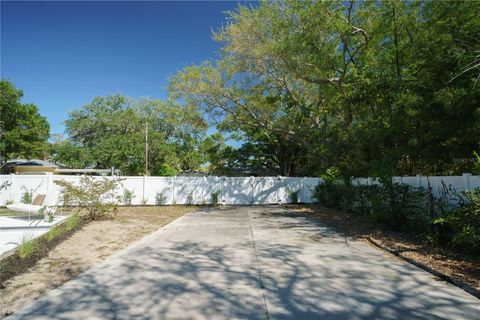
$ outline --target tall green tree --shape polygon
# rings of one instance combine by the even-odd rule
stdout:
[[[171,174],[172,170],[179,171],[191,170],[200,166],[201,160],[198,154],[200,146],[200,141],[205,129],[205,125],[196,111],[182,108],[171,102],[164,102],[157,100],[144,99],[136,100],[117,95],[96,98],[80,110],[71,112],[65,123],[67,133],[69,137],[66,141],[60,141],[54,149],[56,159],[65,164],[72,166],[103,168],[109,168],[113,166],[122,170],[123,174],[132,175],[145,174],[145,124],[148,123],[148,169],[150,173],[156,175]]]
[[[216,60],[185,68],[171,79],[170,91],[173,98],[179,98],[185,106],[199,108],[221,129],[257,146],[256,159],[267,165],[272,162],[278,173],[283,175],[316,174],[333,165],[352,175],[369,175],[458,173],[470,169],[468,161],[474,150],[478,150],[480,133],[479,86],[475,86],[476,73],[471,72],[455,78],[468,65],[466,40],[477,38],[480,21],[480,4],[471,2],[363,1],[287,1],[263,1],[256,7],[241,6],[227,14],[230,22],[213,35],[222,45],[222,52]]]
[[[48,147],[47,139],[49,138],[49,131],[50,127],[46,117],[40,115],[38,108],[33,104],[25,104],[21,102],[23,96],[23,92],[15,87],[13,83],[7,80],[0,80],[0,159],[6,160],[14,158],[45,158]]]

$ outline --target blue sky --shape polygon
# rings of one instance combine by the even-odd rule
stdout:
[[[168,77],[186,65],[196,64],[206,59],[213,58],[220,47],[211,38],[211,31],[226,22],[224,12],[236,8],[238,1],[188,2],[108,2],[49,2],[1,1],[1,77],[11,80],[16,86],[24,91],[24,102],[35,103],[51,124],[51,133],[63,133],[64,127],[62,123],[67,117],[68,112],[77,109],[91,101],[93,97],[117,93],[136,98],[142,96],[164,99],[167,94],[165,88]]]

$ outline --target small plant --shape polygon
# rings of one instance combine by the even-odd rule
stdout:
[[[82,219],[80,215],[76,214],[72,214],[67,220],[65,223],[65,224],[67,231],[71,231],[72,230],[78,226]]]
[[[221,193],[220,190],[217,190],[211,193],[211,204],[216,205],[217,205],[219,201],[220,193]]]
[[[446,234],[447,241],[450,245],[470,252],[476,254],[480,254],[480,188],[469,191],[463,193],[463,201],[455,208],[447,212],[443,212],[440,218],[435,219],[434,223],[439,224],[445,227],[447,235]]]
[[[32,195],[33,191],[32,190],[28,190],[25,186],[22,186],[22,190],[24,190],[21,197],[21,202],[27,204],[31,204],[33,199]]]
[[[57,238],[62,234],[61,230],[58,226],[54,226],[45,234],[44,238],[49,242],[56,239]]]
[[[36,251],[37,247],[37,242],[32,239],[34,238],[30,235],[24,235],[18,247],[18,251],[19,257],[23,259],[28,257]]]
[[[187,196],[187,199],[186,204],[189,205],[193,204],[193,191],[191,192],[189,192]]]
[[[130,190],[125,188],[123,194],[122,200],[123,204],[128,206],[132,204],[132,201],[135,196],[134,194],[134,190]]]
[[[0,184],[0,191],[5,190],[9,187],[11,186],[11,182],[7,181],[6,181]]]
[[[141,204],[144,206],[147,205],[148,201],[148,197],[146,198],[142,198]]]
[[[7,200],[5,203],[5,205],[9,205],[14,203],[14,201],[12,200]]]
[[[61,195],[64,205],[69,206],[76,206],[80,209],[82,209],[79,213],[87,220],[96,220],[107,217],[112,217],[115,215],[120,198],[117,194],[116,191],[120,184],[121,179],[115,178],[109,178],[105,177],[97,178],[86,176],[81,176],[79,183],[68,182],[64,180],[55,181],[55,183],[61,187]]]
[[[164,205],[166,204],[168,188],[166,188],[156,193],[155,197],[155,201],[156,205]]]
[[[479,174],[480,176],[480,155],[475,151],[473,151],[474,157],[474,171],[473,173],[475,174]]]
[[[54,214],[53,210],[50,210],[49,207],[45,206],[42,206],[39,211],[38,213],[41,215],[44,215],[44,219],[45,221],[50,223],[53,222],[54,218]]]
[[[298,189],[296,190],[290,190],[288,191],[288,195],[290,202],[290,203],[294,204],[298,203],[298,199],[299,191]]]

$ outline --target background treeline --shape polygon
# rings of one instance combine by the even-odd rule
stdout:
[[[240,4],[235,11],[229,13],[224,26],[212,35],[223,46],[216,59],[187,67],[171,77],[169,84],[169,101],[134,100],[119,96],[101,97],[70,115],[66,123],[66,137],[47,144],[48,124],[40,119],[28,132],[37,132],[38,136],[14,133],[9,119],[25,119],[37,109],[20,103],[21,94],[6,81],[2,81],[2,120],[0,152],[5,159],[20,156],[49,156],[68,166],[108,168],[114,165],[128,174],[144,174],[144,125],[149,122],[150,148],[149,171],[153,174],[173,174],[180,171],[201,170],[214,174],[297,175],[317,176],[330,167],[338,167],[345,176],[448,175],[474,171],[474,152],[480,149],[480,3],[455,1],[303,1],[289,0],[263,2],[252,7]],[[220,132],[208,137],[206,129],[215,126]],[[228,138],[240,141],[235,147],[227,144]],[[29,126],[18,120],[13,126]],[[23,111],[22,116],[15,116],[16,108]]]

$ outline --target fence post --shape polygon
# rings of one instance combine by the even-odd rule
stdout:
[[[50,191],[51,186],[52,182],[52,174],[51,172],[47,172],[46,175],[47,177],[46,190],[47,195]]]
[[[281,175],[277,176],[277,190],[276,194],[277,198],[277,204],[280,205],[281,203],[280,195],[280,191],[282,179]]]
[[[172,188],[172,205],[175,205],[176,204],[175,191],[175,180],[176,176],[172,176],[171,178]]]
[[[469,173],[463,173],[464,180],[465,184],[465,190],[468,191],[470,190],[470,176],[473,174]]]
[[[420,187],[418,188],[422,187],[422,183],[421,176],[417,174],[416,176],[417,178],[417,187]]]
[[[141,205],[146,205],[145,194],[146,183],[147,177],[146,175],[143,176],[142,189],[142,196]]]
[[[226,185],[225,187],[226,182],[226,178],[225,176],[221,176],[220,179],[220,186],[221,198],[221,202],[224,206],[226,203],[226,198],[225,193]]]
[[[12,173],[11,175],[10,173],[11,179],[10,191],[10,195],[9,199],[10,201],[14,201],[14,190],[16,186],[16,175]]]
[[[254,176],[250,176],[249,178],[251,182],[250,184],[251,188],[250,191],[251,201],[250,199],[251,204],[254,204],[255,202],[255,197],[254,193],[255,189],[254,188],[255,178]]]

